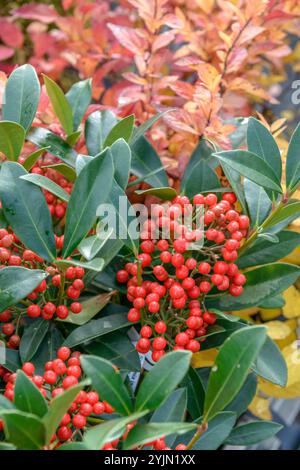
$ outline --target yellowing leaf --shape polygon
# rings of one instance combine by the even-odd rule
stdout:
[[[248,408],[251,413],[255,416],[261,419],[267,420],[271,420],[272,416],[270,410],[270,403],[269,399],[260,397],[256,395],[250,404]]]
[[[280,308],[270,309],[268,309],[260,308],[259,311],[261,317],[263,321],[274,320],[272,319],[276,318],[281,315],[282,311]]]
[[[290,286],[283,294],[286,303],[285,304],[283,308],[283,313],[285,317],[290,319],[291,318],[299,317],[300,315],[300,293],[296,288],[295,286]]]
[[[266,327],[267,325],[268,330],[268,334],[270,338],[274,340],[280,348],[281,349],[285,348],[287,346],[294,341],[295,341],[296,337],[295,333],[293,331],[287,323],[288,322],[276,321],[270,321],[265,324]]]
[[[215,364],[214,363],[218,352],[216,348],[208,350],[198,352],[194,354],[193,354],[191,363],[192,367],[196,368],[205,367],[211,367]]]
[[[258,307],[251,307],[246,309],[235,311],[233,313],[238,316],[244,318],[248,316],[254,315],[258,313]]]

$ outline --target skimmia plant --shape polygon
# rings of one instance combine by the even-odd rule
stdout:
[[[245,150],[235,149],[236,133],[231,134],[233,150],[224,151],[211,141],[201,139],[191,157],[182,179],[180,191],[168,186],[168,178],[157,153],[144,135],[162,115],[157,115],[137,128],[132,115],[119,120],[110,110],[96,110],[91,106],[91,85],[88,80],[75,84],[65,95],[57,84],[45,75],[44,84],[56,119],[49,124],[41,123],[39,112],[40,84],[34,69],[27,65],[16,69],[7,81],[3,101],[0,135],[1,168],[0,175],[0,308],[2,365],[0,369],[0,449],[108,449],[216,449],[224,444],[249,445],[276,434],[282,426],[270,421],[253,421],[242,425],[237,422],[255,396],[258,378],[282,388],[288,381],[287,367],[279,348],[269,337],[265,326],[253,324],[238,316],[238,310],[254,306],[275,307],[283,303],[281,293],[298,279],[299,267],[279,261],[299,244],[300,235],[285,229],[300,213],[300,202],[293,198],[300,183],[300,171],[298,161],[300,126],[292,136],[284,169],[277,143],[264,125],[252,118],[237,133],[245,132]],[[208,368],[203,355],[214,352],[214,367]],[[226,177],[226,185],[219,179],[220,169]]]

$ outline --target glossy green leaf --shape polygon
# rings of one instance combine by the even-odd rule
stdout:
[[[300,163],[299,159],[300,137],[300,123],[295,130],[290,141],[287,154],[286,161],[286,185],[288,189],[292,192],[298,187],[300,179]]]
[[[41,148],[48,147],[48,152],[60,159],[72,168],[75,168],[75,166],[77,155],[76,150],[72,149],[70,145],[60,137],[45,128],[39,127],[34,127],[30,132],[27,137],[29,141]]]
[[[71,266],[79,266],[84,268],[84,269],[93,271],[98,272],[102,271],[104,268],[105,263],[103,259],[97,257],[90,261],[86,261],[86,262],[70,258],[66,260],[65,259],[61,260],[56,260],[55,263],[58,266],[64,267],[65,268]]]
[[[177,192],[174,188],[168,187],[162,187],[158,188],[151,188],[143,190],[136,190],[135,193],[139,195],[147,195],[154,196],[160,199],[164,200],[169,201],[176,197],[177,196]]]
[[[68,181],[73,182],[74,182],[77,176],[75,171],[74,170],[74,169],[67,165],[62,163],[58,163],[56,164],[44,166],[41,168],[48,168],[56,170],[56,171],[64,176]]]
[[[198,165],[202,161],[208,164],[211,164],[213,148],[210,143],[210,142],[205,139],[201,139],[192,154],[190,158],[182,178],[181,185],[181,191],[184,192],[187,186],[187,181],[191,179],[193,172],[194,167]]]
[[[105,293],[97,295],[92,297],[87,300],[81,301],[82,310],[79,314],[75,314],[70,311],[68,317],[62,321],[67,323],[71,323],[77,325],[84,325],[89,321],[98,313],[104,308],[111,299],[112,293]]]
[[[264,344],[260,351],[254,366],[252,368],[256,374],[273,383],[282,387],[286,385],[288,377],[287,365],[281,351],[275,342],[268,337],[267,337]]]
[[[259,239],[240,257],[238,259],[236,263],[241,269],[245,268],[274,262],[283,258],[295,249],[300,243],[300,234],[292,231],[285,230],[277,234],[278,242],[276,245],[270,241]]]
[[[125,431],[127,425],[143,416],[147,413],[147,409],[146,411],[138,413],[131,414],[130,416],[108,421],[104,423],[97,426],[92,427],[85,433],[84,440],[84,444],[88,450],[98,450],[102,448],[105,444],[121,437]]]
[[[255,444],[265,440],[275,435],[282,429],[283,425],[270,421],[255,421],[240,425],[236,427],[232,430],[225,443],[228,445],[239,446],[247,446]]]
[[[104,142],[110,131],[117,123],[117,119],[115,115],[112,111],[108,110],[101,111],[96,111],[90,114],[88,118],[85,125],[85,138],[88,151],[90,155],[94,156],[98,154],[103,148]]]
[[[251,222],[251,227],[259,227],[268,215],[272,207],[272,203],[264,189],[251,181],[245,178],[244,181],[245,196],[247,203],[248,208]]]
[[[60,423],[64,415],[67,411],[80,391],[91,383],[89,379],[87,379],[69,388],[62,393],[53,398],[50,403],[48,411],[46,415],[44,416],[42,421],[46,429],[46,443],[48,444]]]
[[[45,443],[45,428],[41,420],[35,416],[29,413],[22,412],[18,410],[7,410],[0,415],[4,421],[4,427],[6,439],[13,444],[19,449],[26,450],[37,450],[41,449]]]
[[[31,169],[35,164],[43,153],[49,149],[46,147],[42,148],[41,148],[33,152],[29,155],[26,158],[25,162],[23,163],[23,167],[28,171],[32,170]]]
[[[170,112],[174,111],[174,109],[169,109],[162,112],[156,114],[150,118],[134,129],[133,134],[131,140],[131,144],[132,144],[137,141],[140,137],[144,135],[147,130],[151,128],[154,124],[166,114]]]
[[[101,395],[102,399],[107,400],[116,411],[122,415],[130,415],[133,410],[131,399],[125,385],[124,384],[120,372],[115,369],[112,363],[100,357],[83,355],[81,358],[81,365],[86,375],[91,379],[93,388]]]
[[[20,369],[22,365],[20,357],[19,352],[18,350],[8,349],[6,351],[5,364],[5,368],[9,370],[11,372],[15,372],[19,369]]]
[[[45,372],[44,368],[46,362],[54,360],[57,356],[57,352],[64,340],[61,332],[57,327],[55,322],[47,322],[50,323],[48,332],[46,334],[43,340],[40,344],[36,352],[30,360],[34,364],[35,368],[35,373],[41,375]]]
[[[263,300],[259,307],[267,309],[282,308],[285,304],[285,300],[283,296],[284,295],[278,295],[276,296],[272,296],[268,298]]]
[[[218,152],[213,155],[220,160],[220,162],[224,163],[245,177],[266,189],[270,189],[281,194],[282,191],[279,180],[272,168],[262,158],[251,152],[243,150],[233,150],[231,151]]]
[[[205,396],[205,389],[200,376],[194,368],[190,367],[188,373],[183,380],[182,385],[186,386],[187,390],[187,405],[189,413],[194,420],[195,420],[202,416]]]
[[[19,350],[20,356],[23,363],[29,361],[34,355],[43,341],[50,327],[50,323],[42,318],[38,318],[34,320],[29,324],[25,326],[20,345]]]
[[[128,182],[130,172],[131,162],[131,151],[129,146],[126,141],[122,137],[112,144],[110,149],[113,161],[114,167],[114,178],[120,187],[125,190]]]
[[[31,173],[21,176],[20,178],[38,186],[57,196],[60,199],[66,202],[68,202],[70,198],[70,196],[63,188],[53,181],[47,177],[37,174]]]
[[[186,184],[184,192],[190,199],[195,195],[204,191],[208,191],[217,188],[220,184],[218,176],[216,174],[205,161],[201,160],[195,165],[194,165],[192,173],[190,177],[186,180]]]
[[[76,163],[76,174],[78,177],[84,167],[95,158],[90,156],[80,154],[77,156]]]
[[[131,371],[140,371],[141,365],[138,352],[126,333],[122,330],[120,331],[116,331],[105,335],[98,338],[84,347],[85,351],[90,354],[101,357],[108,360],[121,369]]]
[[[3,101],[3,120],[12,121],[18,123],[27,131],[29,130],[35,116],[40,97],[40,86],[38,78],[34,68],[30,64],[26,64],[17,68],[11,73],[6,85]]]
[[[279,263],[272,263],[261,266],[245,273],[247,280],[242,294],[238,297],[234,299],[230,296],[226,295],[216,302],[215,307],[225,311],[238,310],[254,306],[259,305],[267,298],[282,292],[295,282],[300,274],[300,268],[291,264],[277,262]]]
[[[162,163],[158,155],[153,147],[146,138],[142,136],[135,143],[131,145],[132,157],[131,172],[139,178],[144,178],[144,181],[155,188],[164,187],[168,187],[168,180],[167,175],[163,168],[157,173],[156,170],[162,167]]]
[[[73,116],[73,130],[77,130],[79,126],[89,105],[90,105],[92,97],[91,79],[88,79],[75,83],[70,89],[66,95],[66,98],[72,110]]]
[[[6,162],[1,166],[0,179],[0,195],[5,216],[8,222],[18,237],[24,244],[26,248],[30,249],[46,260],[51,262],[55,257],[56,249],[51,216],[44,196],[39,188],[26,181],[19,178],[27,173],[20,164],[13,162]]]
[[[7,159],[13,161],[17,161],[23,146],[25,137],[25,132],[24,128],[20,125],[14,122],[6,121],[0,121],[0,152],[4,154]]]
[[[0,410],[11,409],[15,409],[15,405],[7,398],[2,394],[0,394]]]
[[[176,351],[168,354],[160,359],[160,361],[150,371],[144,379],[139,388],[136,399],[136,410],[138,411],[146,409],[153,410],[157,408],[179,384],[187,372],[190,364],[191,354],[187,351]]]
[[[290,223],[293,220],[299,217],[300,213],[300,202],[294,200],[279,208],[274,214],[267,225],[266,224],[266,229],[282,222],[286,221],[286,225]]]
[[[17,450],[15,446],[13,444],[2,442],[0,442],[0,451],[10,451]]]
[[[75,146],[75,145],[78,141],[81,135],[81,130],[74,132],[68,136],[67,135],[66,141],[71,147]]]
[[[46,414],[48,410],[48,406],[46,401],[41,392],[37,387],[28,377],[22,370],[18,370],[17,375],[14,391],[14,401],[15,405],[19,410],[30,413],[41,418]]]
[[[241,180],[241,176],[238,172],[233,169],[228,165],[226,165],[223,161],[222,166],[222,168],[225,175],[233,191],[236,195],[239,202],[240,203],[243,210],[244,214],[248,214],[248,210],[246,202],[245,193],[243,185]]]
[[[244,328],[232,334],[224,343],[221,347],[215,361],[215,365],[211,371],[208,384],[204,407],[204,416],[203,420],[206,422],[211,420],[214,416],[225,408],[235,397],[245,382],[249,368],[257,356],[266,338],[266,328],[261,326],[253,326]]]
[[[95,221],[97,209],[100,204],[105,202],[110,192],[113,179],[113,167],[111,158],[107,150],[105,153],[95,158],[86,165],[82,170],[74,185],[68,206],[66,217],[66,225],[62,255],[64,258],[68,257],[79,244],[89,231]]]
[[[110,146],[117,140],[121,138],[125,140],[127,142],[129,142],[133,131],[134,121],[134,115],[129,115],[117,122],[114,126],[110,131],[105,139],[103,146],[105,148],[106,146]]]
[[[86,238],[79,244],[78,249],[82,256],[89,261],[92,260],[105,245],[107,242],[113,235],[113,228],[107,230],[106,234],[100,232],[101,237],[97,235],[93,235]]]
[[[51,79],[45,75],[43,75],[45,87],[52,106],[55,114],[59,120],[61,124],[67,135],[72,134],[73,130],[73,115],[71,106],[69,102],[63,92],[61,88]]]
[[[78,345],[92,340],[106,334],[132,325],[127,319],[126,312],[123,313],[113,314],[108,317],[100,318],[96,320],[92,320],[88,323],[73,330],[70,334],[65,340],[64,345],[72,348],[73,347]]]
[[[10,266],[12,267],[5,267],[0,270],[0,312],[17,303],[29,294],[46,278],[48,274],[41,270],[32,270],[22,267]]]
[[[257,378],[254,372],[248,374],[247,378],[244,384],[239,392],[235,397],[226,407],[223,411],[230,411],[235,413],[238,418],[247,411],[248,407],[254,398],[256,394],[257,386]]]
[[[281,180],[282,171],[282,167],[281,156],[279,148],[274,138],[267,128],[260,122],[256,119],[250,116],[248,123],[247,138],[248,150],[253,153],[263,158],[274,170],[277,177]]]

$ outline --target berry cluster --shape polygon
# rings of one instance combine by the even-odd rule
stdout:
[[[249,218],[235,209],[236,197],[234,193],[224,193],[220,202],[215,194],[201,195],[194,196],[192,204],[186,196],[178,196],[169,204],[155,206],[151,218],[144,223],[141,235],[140,253],[136,261],[127,263],[123,269],[117,272],[118,283],[127,283],[127,298],[133,305],[128,314],[129,321],[142,323],[139,340],[136,347],[139,352],[145,354],[152,348],[152,359],[157,362],[165,353],[165,349],[187,349],[193,352],[199,351],[201,342],[205,340],[208,327],[216,322],[216,315],[206,310],[204,298],[226,292],[233,296],[241,296],[246,279],[234,262],[238,257],[238,249],[248,230]],[[153,238],[158,229],[160,236],[166,226],[170,227],[170,238]],[[190,212],[193,223],[189,226],[181,224],[182,216]],[[202,217],[204,230],[200,230],[195,223],[197,217]],[[203,244],[195,249],[195,243],[202,239]]]
[[[57,358],[45,364],[45,371],[43,375],[36,375],[34,366],[30,361],[23,364],[22,369],[25,373],[39,389],[48,402],[59,394],[78,383],[82,377],[83,373],[80,364],[80,352],[75,352],[71,353],[70,349],[66,347],[61,347],[57,353]],[[98,393],[92,390],[81,390],[65,415],[64,415],[55,435],[52,438],[52,442],[56,446],[71,439],[76,430],[86,428],[90,415],[112,414],[114,410],[108,402],[100,400]],[[0,376],[5,384],[4,396],[13,402],[14,396],[14,387],[16,374],[8,371],[0,365]],[[0,432],[3,425],[0,420]]]

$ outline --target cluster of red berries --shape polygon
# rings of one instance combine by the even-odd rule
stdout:
[[[39,389],[48,402],[55,397],[71,387],[77,384],[83,376],[83,374],[80,364],[80,352],[75,352],[71,353],[70,349],[66,347],[61,347],[57,353],[57,358],[45,364],[45,371],[43,375],[36,375],[34,365],[29,362],[23,364],[22,369],[25,373]],[[86,427],[90,416],[95,415],[109,414],[115,411],[107,401],[100,401],[98,393],[92,390],[89,391],[81,390],[67,412],[63,417],[55,435],[52,438],[52,443],[57,446],[66,441],[70,440],[77,429],[82,429]],[[2,366],[0,366],[0,376],[5,384],[4,396],[13,402],[14,399],[14,389],[16,374],[8,371]],[[3,428],[3,424],[0,419],[0,432]]]
[[[140,253],[136,261],[127,263],[123,269],[117,272],[118,282],[127,284],[127,298],[133,305],[128,314],[128,320],[134,323],[141,320],[142,326],[140,333],[141,337],[136,346],[139,352],[145,354],[152,348],[152,360],[157,361],[164,355],[166,349],[187,349],[193,352],[199,351],[201,342],[205,340],[207,328],[215,323],[216,315],[205,308],[205,299],[210,295],[226,292],[233,296],[241,296],[246,279],[235,263],[241,242],[247,235],[250,219],[235,209],[236,198],[235,193],[223,193],[220,202],[215,194],[201,195],[194,196],[192,204],[186,196],[178,196],[169,204],[155,206],[150,219],[144,223],[141,235]],[[200,230],[194,223],[190,226],[182,225],[180,221],[185,213],[190,213],[194,222],[199,214],[203,218],[204,230]],[[169,239],[154,238],[153,234],[161,233],[167,225],[170,229]],[[202,238],[203,245],[195,250],[193,244]],[[203,209],[201,214],[199,207]]]

